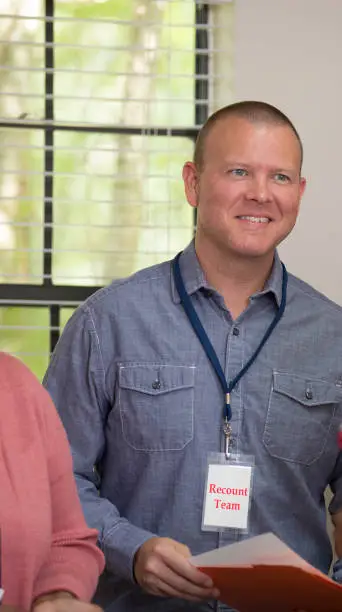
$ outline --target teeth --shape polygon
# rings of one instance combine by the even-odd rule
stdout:
[[[241,216],[238,218],[245,220],[247,220],[251,222],[260,223],[268,223],[269,221],[269,219],[265,217],[244,216],[243,216]]]

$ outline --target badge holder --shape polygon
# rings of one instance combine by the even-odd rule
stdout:
[[[202,531],[223,531],[232,529],[247,533],[248,529],[248,522],[251,499],[251,495],[254,460],[253,456],[230,452],[231,426],[226,419],[222,427],[225,437],[225,452],[219,453],[209,453],[207,465],[207,476],[205,486],[202,519]]]

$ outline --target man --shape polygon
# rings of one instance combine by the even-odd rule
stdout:
[[[224,609],[210,580],[189,563],[189,556],[270,530],[317,568],[327,573],[331,560],[331,549],[325,527],[324,490],[329,483],[334,495],[330,508],[336,527],[337,554],[342,556],[342,467],[336,437],[342,414],[342,309],[291,274],[288,278],[275,249],[294,227],[306,181],[301,177],[302,145],[293,124],[277,109],[262,102],[242,102],[223,108],[212,116],[199,133],[193,162],[185,163],[183,177],[188,204],[197,209],[196,240],[187,247],[178,260],[185,289],[221,366],[214,365],[189,319],[176,285],[175,263],[165,262],[110,285],[89,298],[71,318],[57,347],[45,379],[66,428],[73,451],[75,475],[88,524],[99,529],[99,543],[106,557],[106,568],[95,601],[116,612]],[[204,512],[208,458],[211,453],[253,455],[255,464],[247,531],[232,527],[223,529],[219,526],[205,524]]]

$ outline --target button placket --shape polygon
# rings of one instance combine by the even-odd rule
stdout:
[[[240,326],[233,323],[232,327],[229,332],[227,338],[225,373],[226,379],[230,382],[242,368],[244,364],[243,357],[244,347],[243,336],[243,332]],[[241,385],[241,381],[239,381],[232,391],[231,396],[232,418],[230,422],[232,429],[231,443],[233,452],[238,452],[240,442],[239,441],[239,434],[241,425],[243,406],[242,408]]]

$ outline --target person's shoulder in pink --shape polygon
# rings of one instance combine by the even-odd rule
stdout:
[[[3,603],[17,606],[23,610],[30,610],[36,606],[42,612],[47,604],[51,611],[51,602],[56,602],[56,609],[60,612],[65,608],[68,612],[92,610],[96,607],[82,603],[90,600],[95,590],[99,576],[104,566],[103,555],[96,545],[97,532],[87,527],[83,516],[74,481],[71,456],[65,432],[49,396],[32,373],[19,360],[0,352],[0,476],[1,582],[0,586],[4,591]]]

